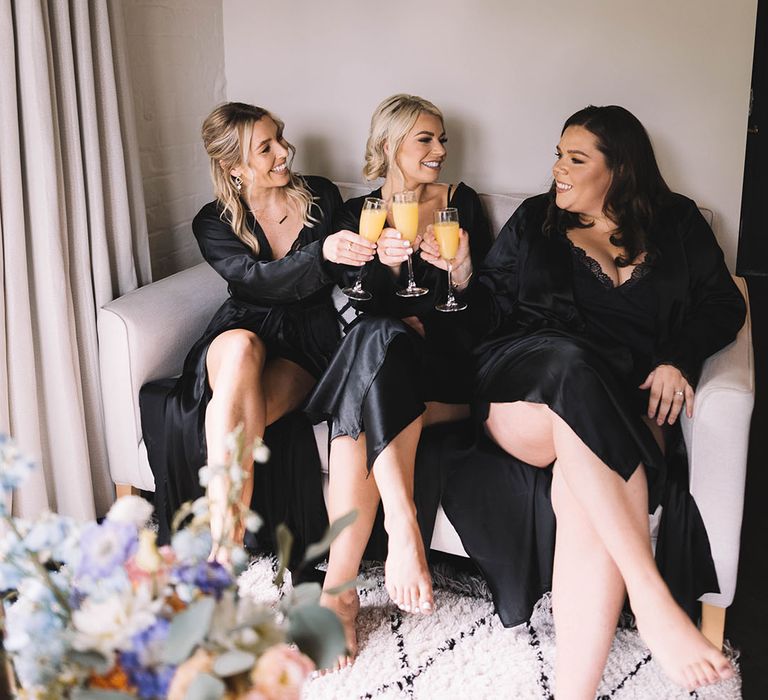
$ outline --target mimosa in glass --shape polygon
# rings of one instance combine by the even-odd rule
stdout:
[[[364,202],[360,217],[359,234],[367,240],[374,243],[378,241],[386,221],[387,209],[386,201],[378,198],[368,197]],[[372,294],[362,288],[363,267],[360,271],[353,287],[347,287],[341,290],[346,296],[352,299],[362,301],[371,300]]]
[[[467,308],[467,304],[456,300],[453,293],[452,265],[457,253],[459,245],[459,223],[458,210],[454,208],[445,208],[435,211],[433,231],[438,244],[440,255],[447,263],[448,283],[448,295],[445,303],[436,305],[437,310],[445,312],[454,312],[463,310]]]
[[[407,240],[413,245],[418,235],[419,226],[418,203],[415,192],[409,191],[394,193],[392,208],[395,227],[401,234]],[[408,283],[405,289],[395,292],[400,297],[417,297],[427,294],[429,289],[416,286],[413,274],[413,268],[411,256],[407,259],[408,269]]]

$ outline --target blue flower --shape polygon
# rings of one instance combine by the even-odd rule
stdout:
[[[195,532],[192,529],[186,528],[175,533],[172,539],[172,547],[179,561],[187,563],[194,563],[206,560],[211,551],[212,545],[212,540],[210,531],[206,529]]]
[[[119,567],[123,565],[136,549],[138,540],[136,528],[129,524],[117,523],[106,520],[100,525],[92,522],[84,528],[81,537],[81,558],[77,568],[77,575],[91,578],[95,580],[108,577]]]
[[[25,579],[20,587],[18,600],[6,608],[6,633],[5,646],[8,652],[13,656],[14,666],[21,682],[24,687],[42,686],[52,683],[60,672],[65,654],[68,648],[64,631],[65,623],[61,616],[55,612],[59,609],[51,592],[40,582],[35,579]]]
[[[127,673],[131,683],[137,690],[139,697],[148,700],[152,700],[156,698],[165,698],[175,670],[175,666],[170,666],[162,664],[162,657],[170,623],[167,619],[159,618],[154,625],[135,635],[131,641],[131,650],[120,654],[121,664]]]
[[[22,455],[18,449],[14,441],[5,435],[0,435],[0,493],[8,493],[17,488],[34,468],[34,463]],[[3,515],[5,511],[4,499],[0,498],[0,505],[3,509]]]
[[[193,586],[206,595],[214,595],[218,601],[221,597],[222,592],[234,582],[231,575],[219,562],[206,562],[190,565],[183,565],[174,569],[171,578],[172,582],[188,586]]]

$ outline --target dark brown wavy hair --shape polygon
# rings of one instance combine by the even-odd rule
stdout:
[[[670,191],[660,172],[648,134],[642,124],[631,112],[620,106],[589,106],[568,117],[560,135],[570,126],[582,126],[595,136],[599,148],[613,177],[606,195],[603,213],[618,225],[611,237],[612,244],[625,248],[626,253],[615,258],[618,267],[629,266],[644,250],[650,258],[656,253],[649,246],[648,234],[653,228],[659,212],[668,198]],[[569,229],[592,227],[594,223],[584,223],[578,213],[569,212],[558,208],[555,201],[555,184],[554,179],[549,193],[551,198],[544,226],[544,234],[563,233]]]

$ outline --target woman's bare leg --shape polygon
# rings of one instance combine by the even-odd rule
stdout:
[[[552,442],[561,474],[622,576],[631,600],[641,634],[657,660],[673,680],[683,686],[692,688],[732,676],[732,671],[725,657],[703,637],[672,598],[657,569],[648,542],[647,519],[640,522],[633,515],[639,507],[638,497],[645,498],[646,489],[632,486],[598,459],[564,421],[544,406],[550,416]],[[515,430],[522,434],[521,440],[534,443],[536,431],[525,428],[542,422],[543,408],[537,404],[527,420],[521,414],[521,407],[529,404],[494,404],[487,425],[490,433],[501,446],[525,461],[529,461],[510,439]],[[525,444],[526,449],[547,449],[545,444]]]
[[[328,594],[327,591],[357,578],[361,561],[373,527],[380,499],[375,478],[367,473],[365,433],[356,440],[347,436],[338,437],[332,441],[329,459],[329,483],[327,505],[329,518],[332,522],[355,508],[358,512],[356,520],[342,531],[331,545],[321,604],[336,612],[344,626],[348,655],[339,659],[338,667],[347,666],[357,654],[358,649],[355,624],[359,610],[359,599],[355,587],[340,594]]]
[[[556,637],[556,653],[555,674],[558,700],[565,698],[593,698],[599,684],[614,634],[625,593],[624,585],[619,572],[590,523],[579,503],[574,498],[556,465],[553,472],[552,501],[557,519],[552,595]],[[555,458],[550,411],[545,405],[517,402],[509,404],[492,404],[486,426],[492,438],[506,450],[527,463],[541,467],[550,465]],[[642,516],[647,523],[647,515],[642,511]]]
[[[331,547],[324,589],[328,590],[355,578],[373,527],[379,501],[383,501],[386,528],[389,538],[385,575],[387,590],[394,602],[404,609],[415,612],[431,612],[433,605],[431,581],[413,499],[413,479],[416,449],[421,431],[421,419],[417,418],[395,437],[375,460],[371,473],[367,474],[365,434],[361,434],[357,440],[347,437],[336,438],[331,444],[328,509],[332,520],[354,509],[358,510],[358,519],[340,534]],[[350,590],[338,596],[323,594],[322,604],[336,611],[344,624],[350,656],[355,656],[357,649],[355,622],[360,607],[356,591]],[[351,659],[340,659],[340,667],[348,664]]]
[[[618,619],[626,593],[621,574],[592,526],[590,521],[563,478],[556,462],[553,473],[552,500],[557,519],[552,595],[553,614],[556,632],[555,697],[559,700],[578,700],[594,698],[602,676],[614,636]],[[639,469],[632,478],[645,482]],[[639,509],[639,516],[647,522],[647,513]]]
[[[581,504],[611,557],[621,572],[642,637],[669,677],[681,686],[693,688],[731,677],[733,672],[726,658],[705,639],[674,600],[658,571],[648,541],[648,524],[633,518],[632,501],[639,493],[597,458],[563,420],[553,413],[553,432],[555,447],[562,473],[574,496]]]
[[[263,437],[265,426],[299,405],[315,382],[307,372],[294,363],[283,359],[277,359],[266,364],[266,349],[262,341],[250,331],[236,329],[221,334],[211,343],[206,358],[206,362],[212,395],[206,410],[205,423],[208,460],[210,464],[228,464],[230,456],[226,438],[239,424],[243,426],[243,443],[245,447],[241,462],[245,476],[241,496],[243,505],[249,508],[253,491],[253,462],[249,448],[257,437]],[[236,541],[242,541],[242,528],[234,523],[231,510],[227,507],[226,498],[229,485],[227,479],[222,476],[210,480],[209,488],[211,503],[211,529],[215,547],[225,533],[233,534]]]
[[[372,472],[380,493],[384,510],[384,523],[388,536],[388,552],[385,569],[385,585],[392,600],[402,609],[409,612],[431,613],[434,605],[431,578],[427,564],[424,545],[418,525],[414,496],[414,475],[416,451],[422,428],[422,418],[418,417],[398,434],[379,455],[373,465]]]

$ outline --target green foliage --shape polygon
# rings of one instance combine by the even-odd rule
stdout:
[[[285,524],[280,523],[276,529],[276,533],[278,564],[278,569],[274,581],[274,583],[278,588],[282,586],[286,569],[289,561],[294,539],[292,534]]]
[[[163,656],[164,663],[172,665],[178,665],[187,659],[198,645],[206,638],[210,626],[213,613],[217,603],[212,597],[203,597],[194,602],[185,610],[174,617],[170,626]]]
[[[239,650],[231,650],[224,653],[217,657],[214,663],[213,670],[220,677],[225,678],[249,671],[256,663],[256,656],[250,653]]]
[[[328,529],[320,541],[308,546],[304,558],[305,562],[316,559],[326,554],[329,550],[332,543],[341,532],[345,528],[356,520],[358,516],[357,510],[353,510],[331,523]]]
[[[339,656],[345,654],[347,650],[343,627],[337,616],[329,609],[315,605],[306,605],[291,609],[288,614],[289,620],[289,637],[302,651],[314,661],[318,668],[330,668],[335,664]]]
[[[226,690],[225,684],[218,678],[209,674],[201,673],[196,676],[190,685],[185,696],[185,700],[220,700],[224,697]]]

